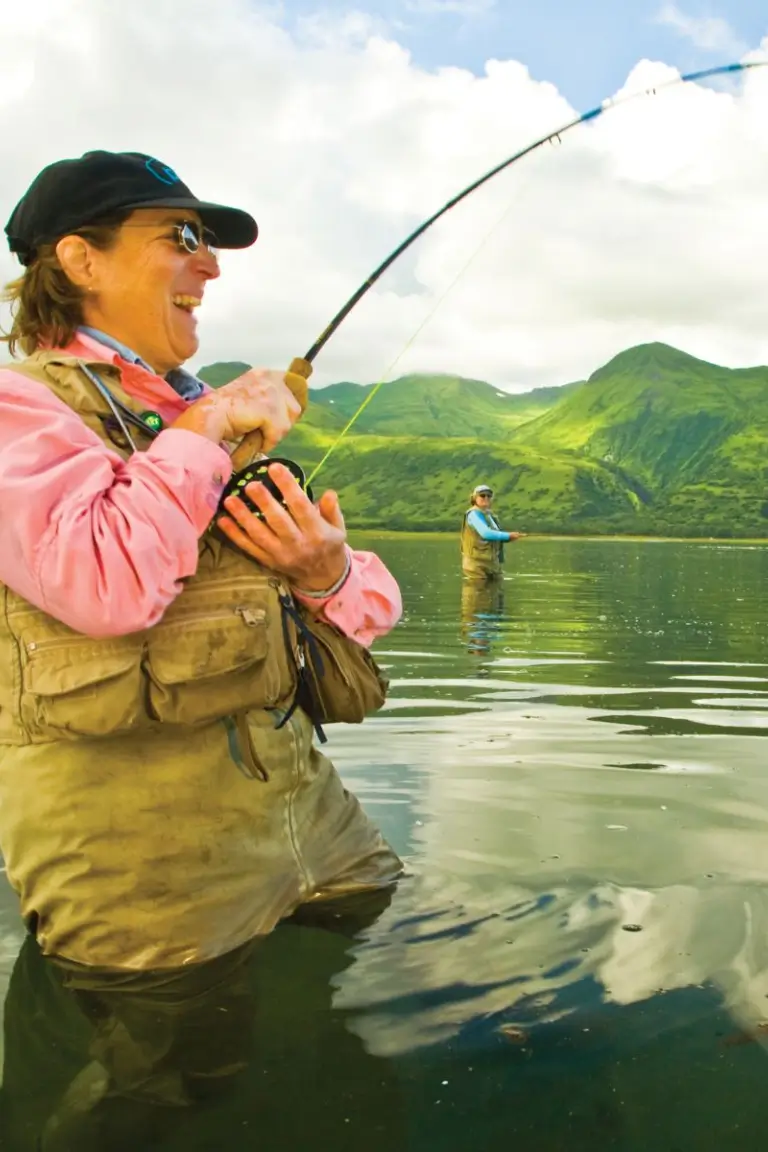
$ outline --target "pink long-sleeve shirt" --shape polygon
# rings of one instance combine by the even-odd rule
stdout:
[[[227,450],[188,430],[165,428],[147,448],[124,461],[43,384],[0,367],[0,582],[75,631],[94,637],[118,636],[152,627],[183,588],[182,579],[196,572],[199,540],[211,522],[232,467]],[[393,628],[403,608],[397,582],[375,553],[350,550],[351,570],[341,590],[322,604],[322,616],[366,647]],[[166,381],[82,333],[64,352],[119,366],[122,386],[144,409],[159,413],[167,425],[189,406]]]

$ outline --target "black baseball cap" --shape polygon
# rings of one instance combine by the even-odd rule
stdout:
[[[78,158],[57,161],[40,172],[15,208],[5,228],[10,250],[27,266],[41,244],[52,242],[119,209],[162,207],[194,210],[216,237],[219,247],[233,249],[246,248],[255,242],[259,233],[256,221],[245,211],[199,200],[170,167],[154,157],[136,152],[91,151]]]

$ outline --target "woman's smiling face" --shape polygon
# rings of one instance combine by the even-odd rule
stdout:
[[[220,274],[215,250],[202,241],[193,253],[183,246],[180,230],[186,223],[200,237],[201,223],[199,216],[191,210],[148,208],[134,211],[119,229],[114,242],[107,250],[98,250],[79,237],[85,246],[84,261],[78,281],[84,289],[83,316],[85,323],[106,333],[127,346],[161,375],[181,365],[196,353],[199,343],[194,309],[202,302],[206,283]]]

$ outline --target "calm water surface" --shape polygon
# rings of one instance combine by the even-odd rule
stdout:
[[[283,927],[204,994],[148,992],[136,1009],[113,1012],[103,997],[63,991],[23,938],[10,892],[0,893],[0,980],[5,1006],[2,1152],[85,1150],[353,1149],[394,1152],[577,1152],[598,1147],[626,1152],[753,1152],[766,1146],[765,1094],[768,1064],[768,548],[746,544],[528,540],[510,549],[503,586],[489,595],[461,587],[455,540],[405,538],[357,541],[377,549],[402,581],[405,621],[377,650],[393,681],[388,709],[359,728],[332,728],[330,755],[408,864],[408,877],[379,917]],[[111,1043],[133,1092],[117,1100],[106,1091],[100,1054]],[[141,1080],[146,1067],[158,1069],[151,1086]]]

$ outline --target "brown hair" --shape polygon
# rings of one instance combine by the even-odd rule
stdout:
[[[59,347],[66,346],[73,338],[77,328],[83,321],[82,306],[83,290],[69,280],[59,262],[56,252],[57,241],[41,245],[22,276],[6,285],[0,297],[2,301],[11,305],[12,323],[9,332],[0,333],[0,341],[7,343],[12,357],[19,349],[27,356],[43,344]],[[106,251],[114,244],[118,230],[131,213],[130,210],[119,210],[90,225],[74,230],[70,233],[80,236],[99,250]]]

